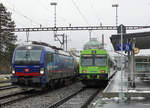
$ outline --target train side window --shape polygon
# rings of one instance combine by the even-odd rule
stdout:
[[[46,63],[52,62],[53,60],[53,54],[47,53],[46,56]]]

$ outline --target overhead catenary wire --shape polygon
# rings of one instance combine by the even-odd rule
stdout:
[[[38,0],[41,6],[42,7],[47,11],[50,12],[50,9],[48,7],[44,6],[44,3],[40,0]],[[36,1],[37,1],[37,0],[36,0]]]
[[[89,23],[85,16],[84,15],[81,11],[80,9],[74,0],[72,0],[72,2],[76,8],[83,19],[88,26],[89,24]],[[93,32],[95,36],[96,36],[95,32]],[[91,32],[90,30],[89,32]],[[90,0],[90,2],[91,2],[91,1]],[[91,8],[92,8],[92,7],[91,6]],[[92,35],[92,34],[91,33],[91,35]]]
[[[35,24],[41,25],[41,24],[37,22],[25,15],[16,11],[9,7],[6,8],[8,8],[12,11],[15,12],[13,13],[23,17],[28,20]]]
[[[100,18],[100,14],[99,16],[93,6],[94,4],[94,0],[89,0],[91,11],[92,9],[92,13],[98,20],[98,22]],[[98,23],[101,24],[101,22]]]
[[[36,1],[37,4],[40,5],[43,9],[46,10],[48,13],[53,13],[50,8],[47,7],[47,5],[46,5],[47,3],[41,0],[38,0],[38,2],[37,2],[37,0],[33,0]],[[57,18],[59,18],[64,21],[63,22],[65,21],[66,22],[69,24],[71,23],[67,21],[67,19],[61,16],[59,16],[59,14],[57,15]],[[50,16],[52,16],[52,14],[49,14]],[[47,4],[50,5],[50,4]],[[38,3],[39,2],[39,3]],[[48,19],[47,20],[48,20]]]
[[[88,21],[84,15],[81,11],[80,9],[74,0],[72,0],[72,2],[75,7],[78,11],[81,16],[87,25],[89,25]]]
[[[42,25],[39,23],[37,21],[33,20],[34,19],[29,17],[20,12],[19,9],[17,9],[16,10],[12,8],[10,8],[13,7],[13,4],[11,4],[8,0],[5,0],[5,2],[7,2],[7,8],[14,12],[14,14],[17,14],[17,15],[24,17],[26,19],[34,23],[35,24]],[[12,6],[10,7],[10,6]],[[15,7],[16,8],[16,7]]]
[[[26,26],[18,20],[17,19],[17,23],[23,26]],[[7,6],[7,10],[8,9],[12,11],[13,9]],[[16,22],[16,21],[15,20],[15,22]]]

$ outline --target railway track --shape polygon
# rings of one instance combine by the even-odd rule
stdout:
[[[103,91],[100,89],[91,89],[83,87],[84,88],[82,88],[76,92],[66,97],[65,97],[62,99],[53,104],[48,106],[47,108],[59,108],[57,107],[64,108],[70,107],[73,108],[87,108],[88,106],[95,97],[100,91]],[[69,106],[70,103],[73,103],[73,105]],[[84,94],[86,94],[85,98],[84,95]],[[76,101],[76,103],[73,102]],[[80,102],[80,106],[79,104]]]
[[[1,96],[0,97],[0,107],[2,107],[2,106],[10,104],[15,102],[18,101],[28,98],[34,95],[33,93],[32,95],[32,91],[34,90],[30,89],[32,90],[25,90],[27,91],[22,90],[9,94],[8,94]]]
[[[10,83],[12,81],[8,80],[4,80],[6,81],[0,81],[0,83]]]
[[[81,107],[82,108],[88,108],[88,107],[96,96],[97,96],[100,91],[100,89],[99,89],[95,91],[84,103]]]
[[[74,96],[83,91],[85,88],[84,87],[82,88],[76,92],[70,95],[69,96],[62,99],[51,105],[46,108],[56,108],[61,105],[68,101],[70,99]]]
[[[3,90],[15,88],[18,88],[15,86],[9,85],[7,86],[0,86],[0,91]]]
[[[1,97],[0,100],[0,108],[2,105],[2,108],[4,107],[5,108],[9,107],[12,108],[23,108],[28,107],[35,108],[33,107],[40,108],[75,108],[86,108],[92,106],[91,102],[92,103],[95,102],[95,98],[96,100],[99,92],[100,95],[102,91],[102,89],[94,88],[87,88],[85,87],[80,83],[67,87],[53,90],[48,90],[47,92],[43,92],[39,95],[34,95],[36,96],[31,95],[32,93],[25,93],[18,95],[7,98],[5,100],[1,100]],[[33,92],[33,94],[38,94],[37,92],[35,93]],[[93,99],[93,102],[90,101],[92,101]],[[21,100],[23,101],[20,101]]]
[[[53,89],[51,90],[50,88],[50,91],[45,90],[47,91],[36,91],[33,89],[29,89],[31,90],[20,90],[20,91],[9,94],[8,94],[1,96],[0,97],[0,108],[3,106],[12,104],[18,102],[22,100],[24,100],[28,98],[31,98],[37,96],[43,95],[48,93],[49,92],[53,91]]]

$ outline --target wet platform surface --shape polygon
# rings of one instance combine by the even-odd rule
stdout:
[[[93,104],[93,108],[150,108],[150,81],[143,81],[138,78],[136,78],[135,83],[135,88],[128,88],[128,82],[127,77],[128,79],[127,72],[122,72],[124,73],[123,80],[123,92],[125,96],[126,100],[122,103],[119,102],[120,84],[120,76],[121,71],[118,71],[115,76],[111,80],[108,85],[103,92],[103,97],[100,98],[96,100]],[[130,97],[130,100],[127,100],[127,97]]]
[[[138,78],[136,78],[135,82],[135,86],[136,87],[132,88],[128,86],[128,82],[127,77],[128,79],[127,72],[123,72],[123,90],[122,92],[126,95],[124,96],[131,97],[150,97],[150,81],[143,81]],[[113,80],[112,78],[108,85],[103,92],[104,97],[108,97],[109,98],[114,97],[118,97],[121,89],[121,82],[120,84],[121,80],[120,75],[121,75],[121,71],[118,71],[114,77]]]

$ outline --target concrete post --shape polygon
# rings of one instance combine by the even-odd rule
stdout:
[[[132,62],[131,67],[132,65],[131,70],[132,68],[131,75],[132,75],[131,78],[132,83],[131,84],[132,87],[135,87],[135,68],[134,55],[135,41],[133,38],[132,43],[132,47],[133,49],[131,53],[131,58]]]
[[[131,66],[130,68],[131,64],[131,60],[130,53],[128,50],[128,80],[130,83],[131,79]]]

